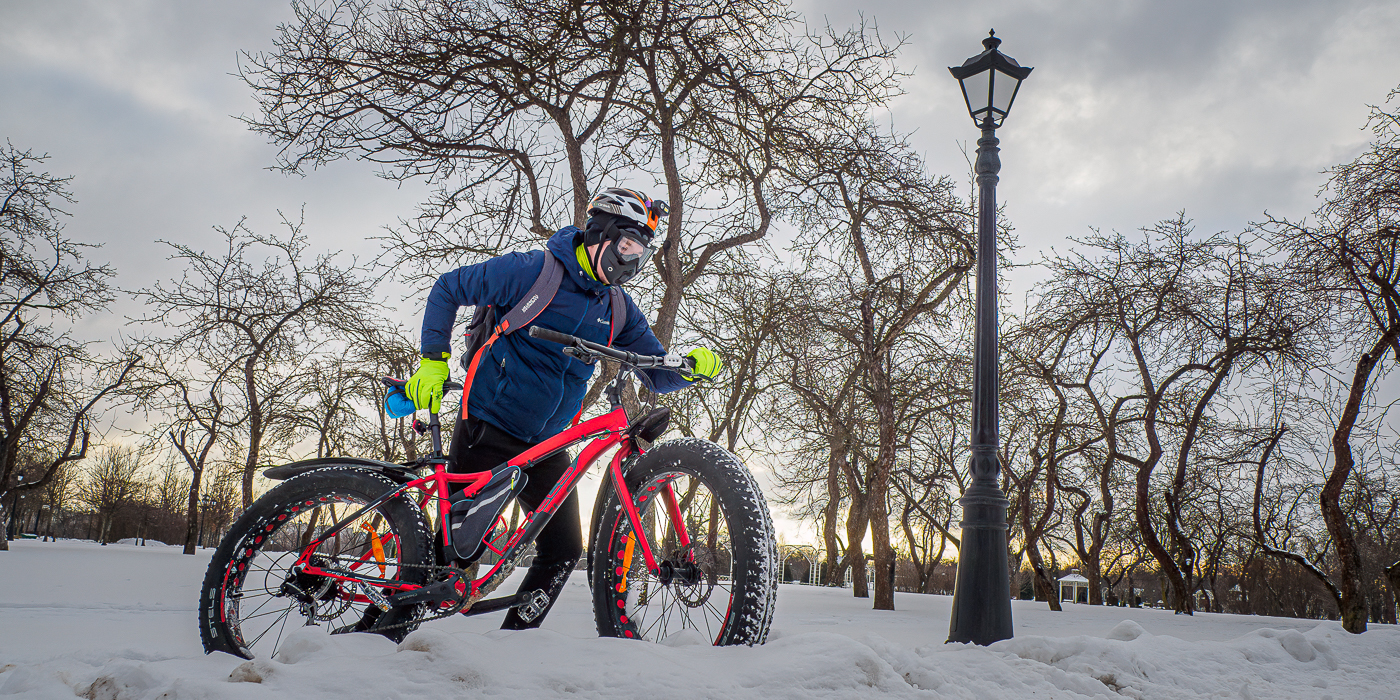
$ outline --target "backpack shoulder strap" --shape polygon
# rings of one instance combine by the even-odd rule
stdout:
[[[565,272],[563,264],[546,250],[544,251],[546,258],[539,276],[524,296],[501,320],[497,330],[500,334],[507,335],[529,324],[551,303],[559,288]]]
[[[499,322],[484,343],[477,349],[468,366],[464,384],[461,417],[464,422],[467,418],[470,393],[476,371],[482,354],[494,344],[495,340],[527,325],[537,318],[552,301],[558,290],[565,272],[564,265],[547,250],[544,251],[545,259],[540,274],[524,296]]]
[[[625,294],[618,285],[609,286],[611,312],[610,333],[607,345],[610,346],[625,326],[627,319],[628,312]]]

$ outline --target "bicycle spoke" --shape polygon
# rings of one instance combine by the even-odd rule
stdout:
[[[732,584],[734,554],[728,547],[728,529],[718,502],[704,483],[687,474],[661,475],[643,486],[649,496],[637,504],[642,526],[640,534],[649,542],[659,563],[672,567],[672,576],[664,586],[652,571],[629,575],[626,611],[633,629],[644,639],[659,641],[684,630],[703,632],[713,641],[723,631],[734,593]],[[674,512],[658,491],[668,483],[676,496],[676,508]],[[628,522],[619,520],[618,543],[625,540]],[[687,531],[689,544],[680,544],[680,526]]]
[[[314,573],[318,570],[335,571],[358,565],[359,573],[387,579],[401,579],[402,542],[398,532],[399,522],[377,507],[343,523],[339,522],[360,510],[371,496],[331,494],[321,505],[296,511],[282,511],[291,517],[275,518],[273,530],[256,525],[234,549],[247,554],[230,562],[229,588],[224,594],[230,633],[239,648],[256,657],[269,657],[278,651],[292,624],[292,614],[298,613],[303,626],[325,626],[328,631],[356,624],[373,604],[347,595],[344,583],[332,575]],[[310,542],[338,523],[343,528],[308,551]],[[304,555],[312,566],[312,572],[291,569]],[[290,582],[297,590],[285,587]]]
[[[258,612],[264,606],[277,598],[269,593],[267,599],[260,604],[246,616],[240,616],[240,619],[244,621],[251,619],[258,616]]]
[[[274,620],[272,624],[265,629],[256,637],[252,641],[248,642],[248,646],[255,646],[272,628],[276,626],[278,622],[285,619],[291,612],[291,608],[290,607],[283,610],[282,615],[278,620]]]
[[[270,615],[276,615],[280,611],[284,612],[284,614],[292,609],[290,604],[289,607],[270,610],[269,611],[240,617],[240,620],[245,623],[254,619]]]
[[[277,636],[273,643],[272,650],[272,654],[274,656],[280,644],[280,639],[282,638],[290,614],[283,616],[281,625]],[[287,611],[288,613],[292,612],[290,606]]]

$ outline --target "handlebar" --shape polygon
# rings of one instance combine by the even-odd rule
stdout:
[[[644,355],[619,350],[567,334],[533,325],[529,330],[529,335],[534,338],[565,345],[564,353],[585,361],[598,357],[608,358],[639,369],[657,368],[675,372],[688,378],[700,376],[693,375],[694,359],[688,357],[682,358],[680,366],[669,366],[665,364],[665,357]]]
[[[403,389],[406,387],[408,380],[395,378],[386,376],[379,379],[386,386],[392,389]],[[453,391],[459,391],[463,389],[463,385],[459,382],[453,381],[449,379],[443,383],[444,392]]]
[[[573,345],[577,342],[587,342],[573,336],[560,332],[536,326],[532,326],[529,330],[529,336],[564,345]]]

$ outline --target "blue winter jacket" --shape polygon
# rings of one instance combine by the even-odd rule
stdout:
[[[429,295],[421,333],[422,352],[426,355],[450,352],[450,337],[459,307],[491,304],[499,320],[522,298],[540,275],[547,253],[564,263],[566,274],[555,297],[532,324],[606,345],[611,325],[610,296],[605,285],[583,270],[574,253],[581,230],[571,225],[556,232],[547,242],[547,250],[505,254],[475,265],[464,266],[440,276]],[[563,354],[561,345],[529,337],[528,325],[498,339],[480,361],[470,393],[469,415],[487,422],[524,441],[537,443],[564,430],[579,411],[593,367]],[[632,299],[626,296],[627,321],[614,340],[613,346],[642,355],[663,355],[665,351]],[[663,370],[646,370],[659,392],[669,392],[689,385],[680,375]],[[471,358],[463,357],[464,368]]]

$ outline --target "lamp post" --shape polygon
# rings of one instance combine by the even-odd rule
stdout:
[[[6,513],[7,519],[6,536],[7,540],[15,540],[15,519],[19,494],[18,490],[20,485],[24,484],[25,474],[22,470],[17,473],[16,484],[12,491],[12,500],[10,508]]]
[[[998,142],[995,133],[1007,116],[1022,80],[1032,72],[998,50],[1001,41],[990,31],[982,53],[949,70],[959,82],[970,114],[981,131],[975,168],[979,192],[974,368],[969,472],[972,480],[959,502],[963,509],[962,532],[948,642],[971,642],[984,645],[1013,637],[1009,587],[1006,516],[1008,501],[999,487],[998,434],[998,343],[996,249],[996,188],[1000,167]]]

